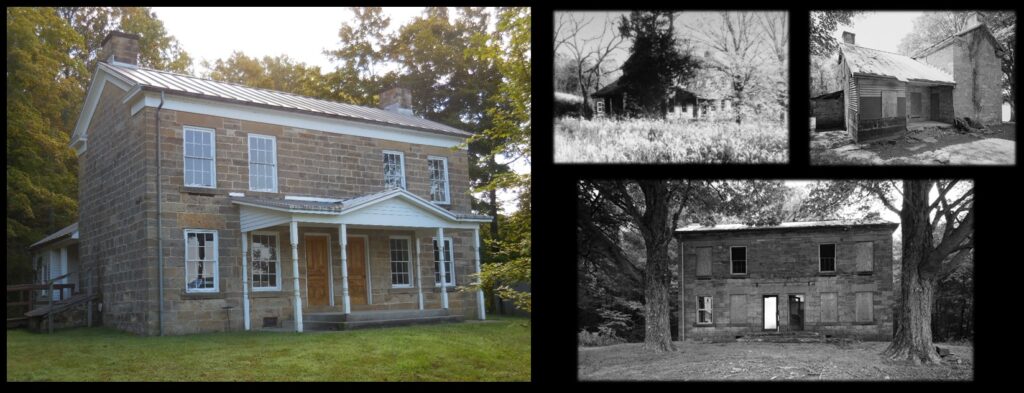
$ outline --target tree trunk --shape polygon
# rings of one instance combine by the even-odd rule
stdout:
[[[646,180],[639,183],[644,194],[645,202],[645,209],[640,227],[645,240],[647,259],[644,276],[645,310],[645,334],[644,349],[657,352],[674,351],[675,347],[672,342],[670,318],[669,291],[672,276],[669,266],[670,261],[668,247],[672,237],[672,229],[669,222],[669,193],[666,181]]]
[[[928,181],[916,181],[906,180],[903,187],[903,206],[901,212],[902,238],[903,244],[901,278],[901,296],[897,318],[898,327],[890,345],[882,354],[893,360],[908,360],[915,364],[926,363],[939,363],[940,359],[932,344],[931,318],[935,283],[937,277],[934,273],[922,272],[919,268],[924,265],[932,243],[932,238],[929,217],[928,194],[933,183]]]

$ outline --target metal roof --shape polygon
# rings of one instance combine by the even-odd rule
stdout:
[[[722,224],[711,227],[707,227],[698,225],[692,225],[676,229],[676,233],[693,233],[716,232],[751,230],[772,230],[785,229],[808,228],[840,227],[861,226],[891,226],[894,230],[899,224],[880,219],[878,220],[838,220],[795,222],[786,222],[771,226],[751,226],[743,224]]]
[[[309,211],[331,213],[343,213],[359,206],[400,194],[423,203],[427,206],[431,206],[440,212],[445,213],[459,220],[491,220],[493,217],[468,213],[462,213],[452,212],[435,206],[429,202],[403,189],[391,189],[379,192],[341,200],[337,202],[307,201],[303,200],[275,199],[241,196],[230,196],[231,201],[236,203],[281,210],[296,211]]]
[[[65,237],[69,237],[72,239],[78,239],[78,222],[76,222],[54,233],[47,236],[41,240],[31,245],[28,249],[34,249],[57,240],[61,239]]]
[[[236,84],[200,78],[163,71],[101,62],[100,66],[125,79],[132,83],[151,89],[183,93],[189,95],[207,98],[232,101],[244,104],[251,104],[343,118],[359,121],[389,125],[463,137],[471,136],[471,133],[430,120],[377,108],[366,107],[318,99],[277,91],[254,88]]]
[[[851,72],[855,75],[886,77],[891,77],[903,82],[912,81],[919,81],[949,84],[955,84],[953,77],[945,71],[903,55],[862,47],[845,43],[840,43],[841,55],[845,57]]]

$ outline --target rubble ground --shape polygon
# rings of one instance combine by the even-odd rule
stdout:
[[[975,132],[961,132],[952,128],[945,129],[931,128],[907,133],[899,138],[864,144],[854,144],[847,132],[843,130],[811,133],[811,161],[815,164],[874,164],[917,165],[1014,164],[1015,152],[1015,123],[1004,123],[997,126],[990,126],[987,130]]]

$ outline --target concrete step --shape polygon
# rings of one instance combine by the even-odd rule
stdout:
[[[446,316],[422,317],[419,318],[401,319],[378,320],[360,321],[343,322],[341,329],[346,330],[369,328],[388,327],[404,326],[418,324],[428,324],[449,322],[452,323],[462,321],[462,315],[450,315]]]
[[[448,310],[442,309],[429,309],[421,310],[415,309],[413,310],[400,310],[378,311],[356,312],[350,313],[344,320],[348,322],[383,320],[406,319],[432,317],[449,316]]]
[[[362,312],[355,312],[347,315],[339,312],[303,314],[303,329],[307,331],[336,330],[345,330],[378,327],[385,327],[447,322],[458,322],[463,320],[462,315],[449,315],[448,311],[441,309],[433,309],[429,310],[405,310]],[[294,331],[294,319],[282,320],[282,331]]]

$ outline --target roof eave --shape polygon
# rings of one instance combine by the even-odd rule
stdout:
[[[873,223],[871,224],[834,224],[814,226],[790,227],[780,227],[776,226],[768,227],[755,227],[741,228],[719,229],[709,228],[705,229],[687,230],[684,228],[677,228],[674,232],[676,236],[695,235],[700,235],[712,233],[744,232],[763,231],[807,230],[817,229],[848,228],[854,227],[863,228],[873,228],[880,229],[891,228],[892,231],[901,224],[895,223]]]

